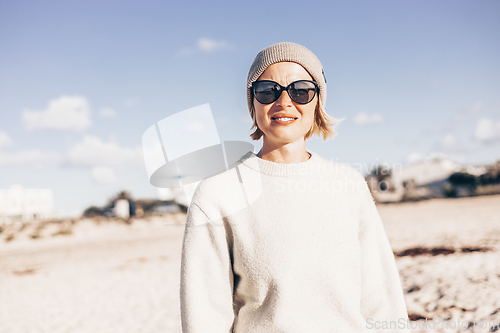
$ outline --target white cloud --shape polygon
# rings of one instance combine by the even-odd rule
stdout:
[[[177,56],[188,56],[193,54],[197,52],[204,52],[208,53],[216,51],[222,49],[227,49],[232,46],[224,40],[219,40],[208,38],[203,37],[198,39],[195,46],[191,47],[186,47],[181,49],[177,52]]]
[[[444,153],[443,151],[434,150],[424,154],[414,153],[410,154],[407,158],[407,163],[411,163],[421,161],[425,162],[433,160],[437,158],[439,159],[443,159],[445,164],[451,167],[455,167],[455,163],[465,163],[467,159],[465,155],[463,154],[448,153]]]
[[[353,118],[353,122],[356,124],[361,125],[369,125],[373,124],[382,123],[384,120],[383,116],[378,113],[368,114],[364,112],[360,112]]]
[[[212,52],[219,49],[223,49],[229,47],[228,43],[222,40],[217,40],[206,38],[199,38],[197,42],[198,49],[204,52]]]
[[[447,156],[447,155],[440,151],[432,151],[423,158],[426,159],[442,158],[446,158]]]
[[[38,128],[45,129],[72,130],[82,131],[91,125],[90,116],[90,109],[89,104],[86,98],[82,96],[62,96],[58,98],[50,100],[48,107],[44,110],[39,111],[35,110],[23,110],[23,120],[26,128],[30,130]]]
[[[0,131],[0,148],[1,148],[12,145],[12,141],[8,134],[5,132],[4,131]]]
[[[475,129],[474,136],[477,140],[489,143],[497,141],[500,141],[500,121],[494,122],[493,120],[485,118],[481,118],[477,123]]]
[[[449,153],[435,152],[433,151],[426,157],[423,159],[432,159],[436,157],[439,157],[443,159],[447,159],[452,161],[456,163],[463,164],[467,162],[467,156],[466,154],[456,153]]]
[[[407,156],[406,161],[408,164],[423,161],[429,161],[435,159],[435,158],[446,159],[450,158],[450,154],[446,154],[441,151],[432,151],[426,154],[416,153],[411,153],[411,154]]]
[[[406,162],[409,163],[414,163],[414,162],[422,160],[425,157],[421,154],[417,153],[413,153],[409,155],[408,155],[406,159]]]
[[[45,152],[38,150],[32,149],[34,150],[28,150],[13,152],[4,152],[0,151],[0,166],[11,165],[15,165],[30,164],[38,168],[45,163],[57,162],[61,160],[61,156],[55,152]]]
[[[105,107],[101,109],[100,114],[103,117],[115,117],[116,115],[116,113],[114,109],[107,107]]]
[[[104,142],[95,136],[88,135],[84,137],[83,141],[77,144],[68,151],[66,158],[66,162],[71,165],[89,167],[116,166],[127,166],[127,165],[143,163],[142,149],[140,147],[134,148],[121,147],[113,142]]]
[[[113,169],[112,169],[108,167],[95,167],[93,168],[92,169],[92,175],[97,182],[105,184],[114,182],[116,180],[114,174]]]
[[[128,98],[124,100],[123,105],[124,107],[129,108],[135,107],[139,106],[140,103],[140,99],[136,98]]]
[[[54,162],[58,162],[62,159],[59,153],[53,152],[45,152],[40,150],[34,149],[29,150],[24,150],[11,152],[11,151],[0,151],[0,166],[13,165],[30,165],[36,169],[40,169],[44,167],[44,164]],[[0,149],[4,147],[12,145],[12,141],[6,132],[0,130]]]

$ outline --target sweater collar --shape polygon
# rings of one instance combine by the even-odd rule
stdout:
[[[246,166],[260,173],[280,177],[293,177],[309,175],[313,174],[315,170],[313,166],[317,164],[320,158],[318,154],[310,150],[305,150],[311,154],[311,157],[306,161],[298,163],[279,163],[265,160],[257,156],[257,154],[252,151],[248,152],[239,159]]]

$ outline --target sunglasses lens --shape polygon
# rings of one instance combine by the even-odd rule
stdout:
[[[272,82],[257,81],[254,86],[254,95],[258,102],[262,104],[269,104],[275,102],[279,97],[280,93],[280,89],[278,85]]]
[[[289,89],[289,92],[291,99],[300,104],[306,104],[312,101],[316,93],[316,87],[313,82],[307,81],[295,81]]]
[[[304,80],[293,82],[288,89],[288,94],[293,101],[299,104],[306,104],[312,101],[317,91],[317,87],[313,82]],[[275,102],[280,96],[282,92],[280,86],[276,82],[270,81],[258,81],[254,83],[253,90],[255,98],[262,104],[269,104]]]

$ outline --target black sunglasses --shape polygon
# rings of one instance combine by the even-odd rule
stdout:
[[[281,95],[283,90],[286,90],[290,98],[295,102],[299,104],[306,104],[312,101],[319,89],[318,82],[307,80],[301,80],[290,83],[287,87],[282,86],[276,82],[268,80],[263,80],[261,81],[256,81],[252,83],[252,90],[253,94],[259,103],[264,104],[270,104],[276,101]]]

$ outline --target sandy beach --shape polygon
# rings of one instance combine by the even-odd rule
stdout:
[[[174,215],[130,220],[128,224],[119,220],[110,221],[87,219],[62,223],[28,224],[16,224],[4,228],[0,234],[0,332],[12,333],[23,332],[135,332],[180,332],[179,293],[179,269],[185,214],[180,213]],[[450,199],[434,199],[420,202],[377,205],[395,255],[411,321],[423,323],[434,318],[461,322],[500,321],[500,195]],[[495,328],[468,329],[462,328],[413,329],[412,332],[494,332]]]
[[[379,211],[392,247],[396,255],[396,262],[399,270],[410,319],[427,318],[431,320],[448,320],[449,325],[460,323],[463,328],[447,329],[439,327],[432,330],[426,329],[416,329],[411,332],[500,332],[500,327],[480,329],[481,322],[500,321],[500,195],[491,195],[465,198],[447,199],[435,199],[413,203],[404,203],[379,206]],[[472,329],[474,321],[477,328]],[[468,323],[469,329],[464,328]]]

